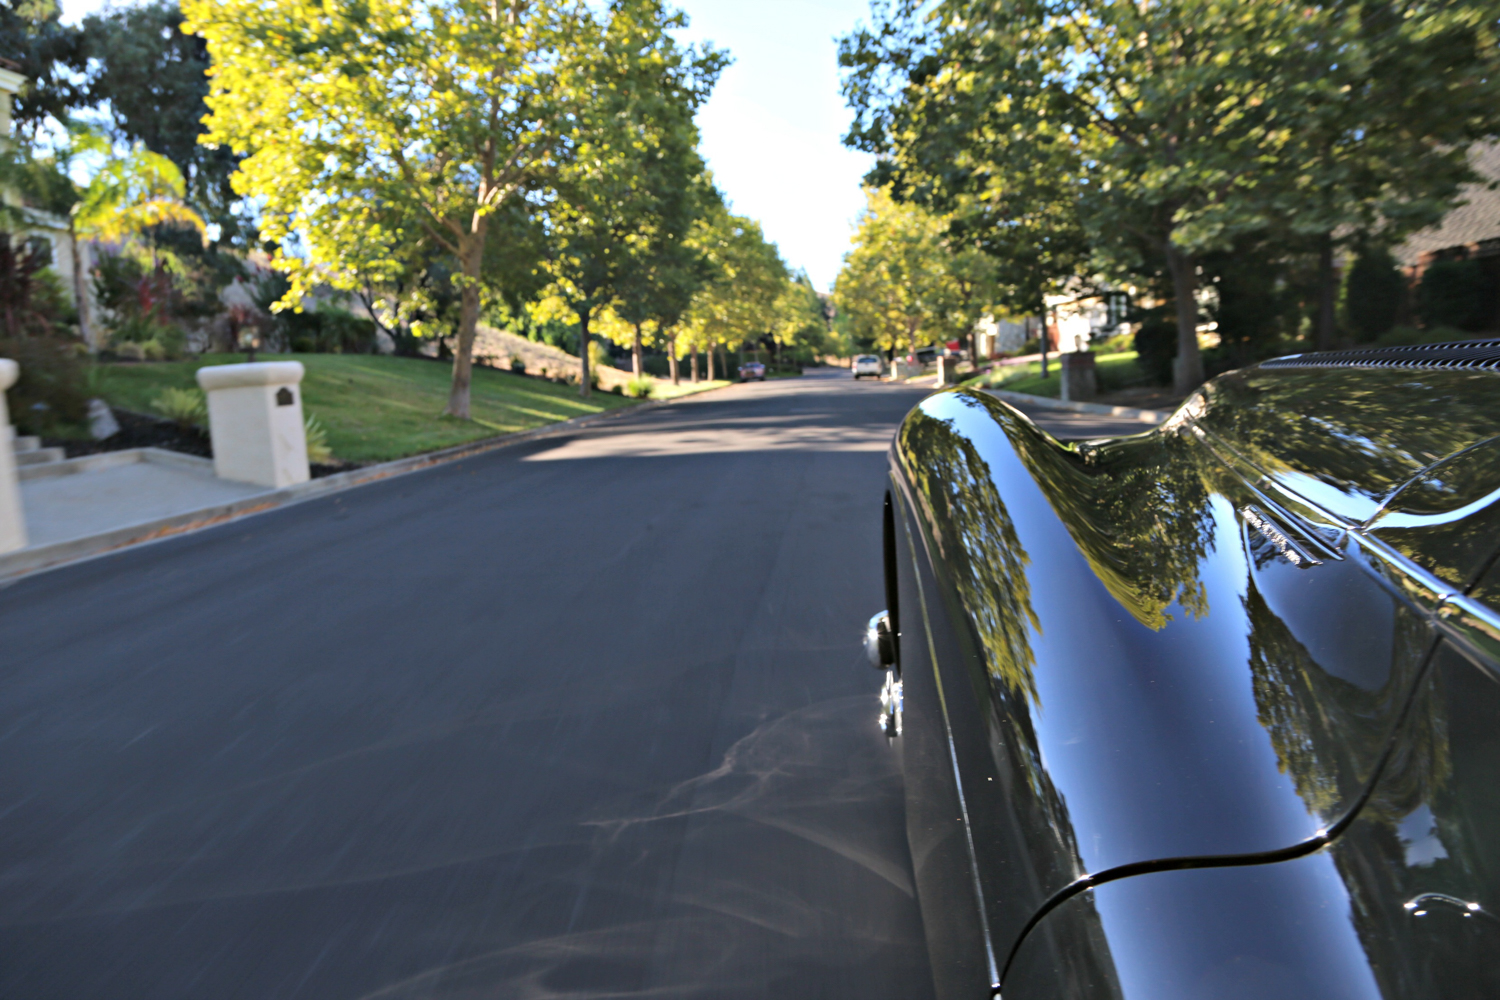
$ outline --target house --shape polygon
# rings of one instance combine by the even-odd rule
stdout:
[[[52,251],[52,268],[59,275],[70,299],[80,314],[80,324],[92,347],[93,324],[88,321],[92,310],[91,296],[87,287],[87,276],[91,265],[90,248],[86,241],[75,246],[67,219],[24,205],[16,192],[0,190],[0,196],[6,204],[18,209],[27,223],[21,232],[12,235],[22,237],[39,237],[47,241]],[[20,66],[0,57],[0,149],[12,142],[12,102],[27,80],[18,71]]]
[[[1411,280],[1415,283],[1432,262],[1444,259],[1472,259],[1477,261],[1483,277],[1479,329],[1500,330],[1500,190],[1479,183],[1464,186],[1464,203],[1451,210],[1439,224],[1411,235],[1391,252]],[[1500,143],[1475,144],[1470,153],[1471,163],[1477,173],[1491,183],[1500,182]]]

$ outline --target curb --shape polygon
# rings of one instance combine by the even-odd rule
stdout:
[[[24,576],[110,553],[123,547],[155,541],[411,472],[543,438],[576,432],[627,414],[640,413],[707,395],[717,388],[664,400],[653,400],[600,413],[585,415],[522,431],[482,439],[438,450],[331,475],[230,502],[168,516],[92,535],[0,555],[0,585],[11,583]],[[90,468],[141,461],[175,462],[180,458],[211,464],[210,460],[164,452],[168,459],[143,453],[162,451],[151,447],[85,457],[51,465],[83,463],[52,474],[83,472]]]
[[[981,389],[987,393],[1010,403],[1029,405],[1049,409],[1057,409],[1083,413],[1121,417],[1155,425],[1163,422],[1171,416],[1170,412],[1061,400],[995,389]]]

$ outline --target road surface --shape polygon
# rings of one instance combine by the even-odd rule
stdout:
[[[860,624],[881,605],[878,529],[886,447],[896,423],[923,392],[827,374],[726,389],[575,435],[501,450],[32,577],[0,591],[0,998],[20,1000],[654,997],[924,998],[931,990],[906,845],[896,759],[876,729],[878,675],[862,661]]]
[[[931,988],[904,835],[899,771],[876,726],[878,675],[862,661],[861,623],[881,605],[878,529],[886,447],[895,424],[922,392],[825,375],[730,388],[681,404],[628,416],[588,433],[506,449],[32,577],[0,591],[0,998],[225,998],[924,997]]]

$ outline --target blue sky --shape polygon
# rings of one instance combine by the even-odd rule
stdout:
[[[871,165],[869,157],[843,147],[839,141],[849,120],[839,95],[835,39],[868,18],[868,0],[676,0],[692,19],[683,39],[710,42],[729,50],[734,59],[699,118],[704,152],[719,185],[737,213],[758,219],[791,266],[805,269],[819,289],[830,289],[848,243],[851,226],[863,202],[859,181]],[[101,0],[62,0],[65,17],[72,22],[103,5]]]

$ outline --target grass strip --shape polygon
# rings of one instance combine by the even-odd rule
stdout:
[[[304,408],[318,415],[327,430],[328,442],[336,458],[352,462],[385,461],[630,405],[637,401],[597,391],[587,400],[580,398],[576,387],[476,366],[471,387],[471,421],[463,421],[440,415],[448,397],[452,366],[446,362],[372,355],[290,354],[258,356],[257,360],[297,360],[307,370],[302,387]],[[195,388],[194,372],[201,366],[244,362],[242,354],[210,355],[189,361],[104,364],[96,370],[94,391],[112,405],[150,414],[151,404],[167,387]]]

